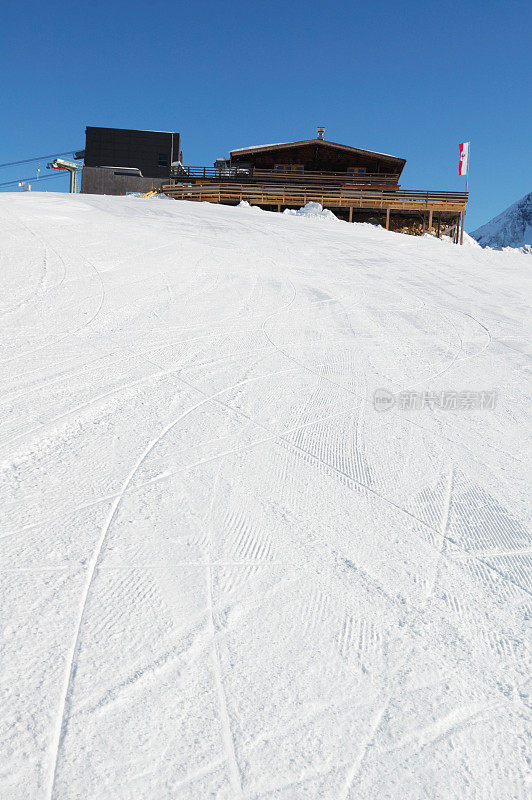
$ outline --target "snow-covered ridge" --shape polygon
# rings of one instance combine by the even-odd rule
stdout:
[[[504,211],[474,231],[470,235],[479,242],[480,246],[501,249],[506,247],[521,248],[529,251],[532,246],[532,191]]]

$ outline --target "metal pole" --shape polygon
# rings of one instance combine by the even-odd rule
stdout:
[[[463,241],[465,221],[465,209],[461,215],[461,226],[460,241],[460,245],[463,245]],[[466,192],[468,195],[468,181],[470,165],[470,160],[471,142],[469,142],[468,159],[468,163],[466,175]]]

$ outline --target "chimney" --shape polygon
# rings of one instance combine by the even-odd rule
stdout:
[[[317,138],[318,140],[322,140],[324,139],[325,127],[322,127],[318,126],[317,129]]]

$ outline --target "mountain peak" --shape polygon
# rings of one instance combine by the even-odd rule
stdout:
[[[504,211],[471,233],[472,237],[478,241],[481,246],[499,249],[506,247],[519,248],[532,245],[532,191]]]

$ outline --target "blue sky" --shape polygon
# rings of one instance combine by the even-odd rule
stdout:
[[[327,139],[407,158],[401,186],[414,189],[464,189],[465,181],[457,175],[458,142],[471,139],[470,205],[465,226],[471,230],[532,190],[530,4],[526,2],[341,2],[240,2],[227,3],[95,0],[85,3],[7,1],[2,15],[0,71],[0,163],[83,147],[85,125],[180,131],[185,164],[208,165],[234,147],[314,137],[317,124],[325,125]],[[35,175],[35,165],[0,170],[0,182]],[[67,190],[66,176],[32,185],[34,189]]]

